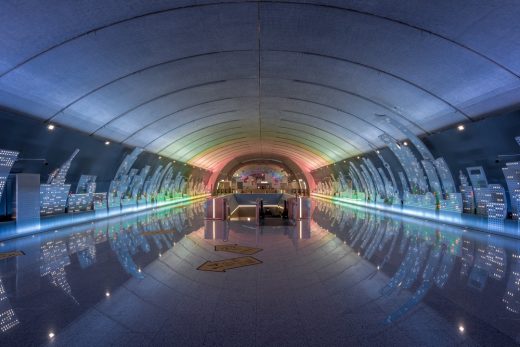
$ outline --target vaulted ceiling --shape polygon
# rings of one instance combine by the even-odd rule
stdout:
[[[377,116],[384,114],[406,123],[416,134],[425,134],[447,126],[472,121],[485,114],[518,105],[520,96],[520,4],[516,1],[404,1],[324,1],[136,1],[122,0],[100,1],[34,1],[3,1],[0,5],[0,106],[29,114],[45,122],[77,129],[94,136],[134,146],[211,170],[219,170],[235,158],[291,158],[304,172],[382,146],[378,136],[385,132],[396,138],[403,136]]]

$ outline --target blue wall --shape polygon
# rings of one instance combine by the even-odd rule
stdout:
[[[457,131],[456,126],[428,135],[422,136],[421,139],[431,151],[435,158],[443,157],[451,170],[457,187],[459,186],[459,169],[467,175],[466,167],[475,166],[483,166],[490,184],[500,184],[506,189],[508,200],[509,194],[503,173],[501,169],[505,167],[505,163],[520,160],[520,146],[515,142],[515,137],[520,135],[520,110],[513,112],[491,117],[465,124],[465,131]],[[311,172],[317,183],[332,173],[337,177],[338,171],[342,170],[344,174],[348,174],[348,165],[349,161],[361,162],[354,157]],[[381,148],[381,153],[384,159],[392,166],[398,185],[400,184],[397,173],[403,169],[391,151],[387,148]],[[374,152],[363,154],[365,158],[370,158],[376,167],[384,167]],[[411,149],[419,156],[412,144]],[[507,157],[503,155],[512,155]]]
[[[71,155],[75,148],[81,149],[79,153],[73,161],[67,176],[67,182],[72,184],[71,190],[74,191],[81,174],[88,174],[97,175],[97,192],[104,192],[108,190],[109,185],[125,155],[131,152],[134,148],[115,143],[105,146],[105,139],[93,137],[78,131],[57,127],[50,132],[43,122],[27,116],[4,110],[0,110],[0,148],[19,151],[19,159],[44,159],[42,160],[18,160],[11,171],[12,175],[18,173],[40,173],[42,184],[46,182],[49,173],[60,166]],[[165,165],[171,160],[167,158],[159,159],[158,155],[147,152],[143,152],[133,166],[139,169],[149,164],[153,169],[161,163]],[[174,172],[180,171],[187,177],[191,173],[196,177],[203,177],[208,180],[211,172],[183,165],[185,164],[177,161],[174,165]],[[7,183],[0,205],[0,217],[10,214],[10,202],[13,192],[12,177]]]

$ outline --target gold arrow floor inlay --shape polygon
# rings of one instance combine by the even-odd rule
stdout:
[[[251,256],[245,256],[241,257],[221,260],[215,261],[207,261],[197,268],[197,270],[205,271],[218,272],[225,272],[226,270],[248,266],[260,264],[263,262]]]
[[[0,253],[0,260],[1,260],[9,258],[14,257],[25,255],[25,253],[21,251],[12,251],[10,252]]]

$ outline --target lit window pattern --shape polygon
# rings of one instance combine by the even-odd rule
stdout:
[[[92,206],[93,199],[93,195],[91,194],[71,194],[68,198],[67,204],[68,208],[68,212],[75,212],[91,210]]]
[[[40,214],[45,215],[49,215],[53,214],[64,213],[70,189],[70,184],[57,185],[51,184],[41,184],[40,187]]]
[[[14,327],[19,324],[19,321],[13,309],[8,309],[8,310],[1,312],[0,313],[0,329],[2,332],[6,332]]]
[[[40,273],[41,277],[48,276],[51,284],[60,289],[75,302],[77,302],[73,295],[70,285],[66,277],[65,267],[71,264],[70,258],[68,254],[66,242],[62,240],[52,240],[41,245],[41,258]]]
[[[400,180],[403,191],[403,195],[402,196],[404,200],[404,196],[406,193],[410,193],[410,189],[407,182],[404,172],[400,171],[398,172],[398,176]]]
[[[65,163],[61,167],[50,174],[47,183],[40,185],[40,214],[45,215],[64,213],[67,203],[68,196],[70,191],[70,184],[65,184],[67,174],[70,168],[72,162],[79,152],[79,149],[76,149]]]
[[[386,198],[386,193],[383,182],[379,173],[370,159],[364,158],[363,157],[363,162],[364,162],[368,170],[368,174],[371,174],[372,177],[376,188],[379,195],[382,199]]]
[[[19,152],[0,149],[0,200],[1,200],[6,181],[10,171],[16,160],[18,156]]]
[[[441,193],[441,181],[445,193],[455,193],[455,186],[452,174],[443,158],[434,159],[433,155],[420,139],[407,127],[403,124],[396,120],[387,116],[386,121],[404,134],[413,144],[423,158],[422,162],[428,178],[432,192]],[[433,164],[437,170],[437,171],[430,166]]]
[[[411,151],[407,146],[399,146],[388,134],[383,134],[378,137],[388,146],[388,148],[392,151],[399,161],[405,172],[409,182],[412,194],[423,194],[428,191],[428,187],[423,169]]]
[[[377,192],[371,176],[366,167],[364,164],[360,164],[361,170],[361,174],[363,177],[367,185],[369,196],[372,202],[375,200],[377,196]]]
[[[391,186],[388,186],[387,189],[391,189],[391,193],[387,193],[389,197],[390,196],[393,196],[396,203],[397,199],[398,201],[399,195],[397,188],[397,183],[392,170],[390,166],[385,160],[378,150],[376,153],[389,175],[392,183]],[[384,177],[383,175],[382,173],[382,177]]]
[[[124,197],[127,192],[128,187],[130,182],[129,174],[134,163],[137,159],[139,155],[143,152],[143,148],[134,148],[130,155],[126,155],[116,173],[114,178],[111,183],[109,188],[108,201],[108,207],[115,207],[120,206],[120,200]]]
[[[349,175],[352,181],[352,183],[356,192],[360,192],[361,190],[361,186],[357,177],[355,173],[352,168],[351,166],[349,169]]]
[[[439,195],[443,193],[442,192],[441,185],[439,180],[434,166],[432,162],[427,160],[422,160],[421,162],[422,164],[430,185],[431,191],[434,192]]]
[[[459,176],[460,182],[461,184],[459,188],[462,196],[463,212],[466,213],[473,214],[475,210],[475,205],[474,198],[473,189],[471,185],[469,185],[467,177],[464,175],[462,171],[459,172]]]
[[[506,218],[507,212],[507,205],[504,188],[498,184],[492,184],[488,186],[489,201],[487,203],[487,214],[488,218],[493,219],[497,219],[502,220]]]
[[[95,193],[96,187],[96,183],[97,176],[93,175],[81,175],[77,185],[76,194],[90,194]]]
[[[14,327],[20,323],[16,315],[16,314],[12,308],[10,303],[5,289],[0,277],[0,329],[2,332],[6,332]]]
[[[476,188],[486,188],[488,184],[486,176],[484,170],[482,166],[477,166],[479,167],[467,167],[467,170],[469,178],[473,187]]]
[[[99,193],[94,193],[93,196],[93,200],[94,210],[97,211],[106,211],[107,209],[107,194],[106,192],[103,192]]]
[[[441,157],[434,160],[433,163],[438,173],[445,193],[456,193],[455,183],[453,177],[449,168],[447,164],[444,159]]]
[[[520,213],[520,162],[509,162],[511,163],[506,163],[506,167],[502,169],[505,177],[509,192],[511,205],[512,209],[512,215],[513,219],[518,220]],[[517,139],[520,139],[518,136]]]
[[[511,312],[516,314],[520,313],[520,253],[514,252],[511,259],[512,259],[511,270],[505,292],[502,301],[506,306],[506,309]]]
[[[486,286],[505,287],[501,298],[504,305],[504,309],[513,314],[520,314],[520,254],[517,249],[508,254],[499,238],[490,237],[485,240],[466,239],[463,233],[438,233],[438,228],[421,222],[407,223],[377,215],[371,215],[362,210],[345,210],[340,206],[318,201],[315,210],[321,218],[314,217],[318,224],[322,218],[330,226],[340,225],[347,226],[341,236],[357,254],[373,263],[375,269],[379,270],[393,254],[401,253],[399,266],[387,283],[380,291],[381,296],[388,298],[394,295],[399,295],[404,288],[414,292],[406,301],[387,316],[386,323],[390,323],[404,316],[418,305],[432,287],[445,288],[450,277],[455,275],[453,270],[457,268],[457,257],[461,257],[460,276],[467,278],[467,287],[483,292]],[[496,284],[506,280],[505,286]]]
[[[350,165],[350,166],[361,184],[362,188],[363,188],[363,192],[368,192],[368,186],[364,178],[361,174],[355,163],[351,162]]]
[[[48,182],[48,184],[61,185],[65,184],[66,178],[66,176],[70,168],[70,166],[73,160],[79,152],[79,149],[75,149],[75,150],[66,162],[52,175],[51,176]]]

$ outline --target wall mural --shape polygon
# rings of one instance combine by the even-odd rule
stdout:
[[[206,194],[208,190],[202,178],[195,178],[191,175],[187,178],[182,176],[180,172],[175,173],[171,162],[164,166],[160,165],[153,169],[147,165],[140,169],[132,167],[142,152],[143,148],[135,148],[131,153],[125,156],[110,184],[109,192],[96,192],[96,175],[81,175],[74,194],[71,190],[71,182],[67,183],[67,174],[74,160],[79,153],[79,149],[74,150],[67,160],[58,168],[50,173],[46,183],[40,185],[40,216],[85,211],[96,211],[106,212],[110,210],[118,211],[125,207],[134,207],[157,203],[163,203],[181,198],[197,196]],[[4,190],[6,179],[18,155],[18,152],[0,149],[0,199]]]
[[[399,164],[392,167],[384,159],[377,149],[376,153],[382,165],[375,163],[369,158],[358,158],[358,160],[350,160],[348,172],[343,172],[339,181],[332,175],[323,179],[317,185],[316,194],[332,196],[373,204],[381,204],[449,212],[476,214],[494,220],[504,220],[507,216],[508,207],[506,191],[501,184],[488,184],[483,167],[467,167],[466,172],[459,172],[458,177],[460,184],[457,191],[454,176],[443,157],[435,158],[426,146],[409,128],[392,118],[384,116],[384,120],[407,137],[408,141],[398,141],[387,134],[383,134],[378,137],[384,142]],[[520,212],[520,162],[507,162],[502,170],[506,180],[513,219],[518,220]],[[515,139],[520,146],[520,135]],[[399,187],[396,180],[395,173],[399,179]]]
[[[253,164],[240,167],[232,176],[232,183],[236,188],[234,189],[254,189],[258,187],[262,184],[274,189],[288,189],[288,174],[282,167],[271,164]]]

